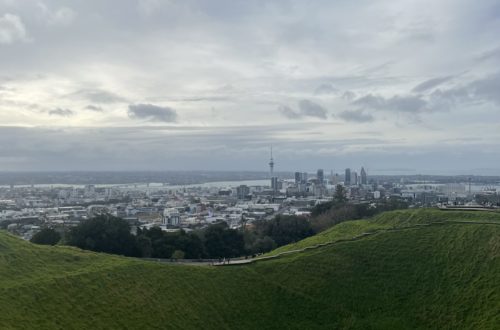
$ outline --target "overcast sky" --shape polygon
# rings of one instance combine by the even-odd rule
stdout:
[[[453,173],[500,174],[500,2],[496,0],[333,1],[241,0],[108,0],[36,1],[0,0],[0,170],[161,170],[166,169],[267,170],[270,144],[275,150],[276,170],[313,170],[319,167],[340,172],[346,167],[366,167],[373,173]]]

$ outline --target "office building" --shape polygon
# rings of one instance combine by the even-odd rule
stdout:
[[[276,177],[272,177],[271,180],[271,187],[273,192],[277,192],[279,189],[279,185],[278,178]]]
[[[244,185],[240,185],[236,190],[237,190],[237,198],[241,200],[246,199],[246,198],[250,193],[250,189],[248,186]]]
[[[367,183],[367,174],[363,166],[361,169],[361,183],[362,185],[366,185]]]
[[[346,186],[350,186],[351,184],[351,172],[350,168],[346,168],[345,171],[344,185]]]
[[[320,185],[324,185],[324,173],[323,169],[318,169],[317,172],[317,176],[318,184]]]
[[[300,184],[302,181],[302,173],[300,172],[295,172],[295,182],[296,184]]]

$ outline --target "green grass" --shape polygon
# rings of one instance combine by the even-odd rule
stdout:
[[[445,222],[465,222],[469,221],[476,222],[496,223],[500,224],[500,213],[468,211],[443,211],[435,209],[418,209],[414,210],[403,210],[387,212],[378,215],[373,218],[364,220],[349,221],[341,223],[316,235],[297,242],[276,249],[266,254],[266,256],[271,256],[284,252],[297,250],[325,243],[354,239],[366,233],[372,233],[385,230],[403,229],[416,226],[427,225]]]
[[[349,238],[361,231],[406,227],[402,230],[377,232],[360,240],[340,242],[320,248],[243,266],[213,267],[169,265],[80,251],[72,248],[36,246],[0,232],[0,329],[306,329],[498,329],[500,321],[500,215],[477,212],[443,212],[420,210],[389,212],[373,219],[340,224],[314,239],[321,242],[342,237]],[[443,224],[413,227],[417,225],[434,222]],[[473,224],[458,221],[478,222]]]

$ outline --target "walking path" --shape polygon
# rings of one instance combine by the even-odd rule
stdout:
[[[221,266],[238,265],[254,263],[254,262],[261,261],[278,258],[286,255],[304,252],[308,250],[318,249],[322,247],[344,242],[356,241],[375,234],[383,232],[391,232],[400,231],[418,228],[431,226],[432,225],[440,225],[453,223],[468,224],[487,224],[500,225],[500,223],[490,222],[464,221],[453,221],[447,220],[447,221],[427,223],[428,224],[418,224],[411,226],[396,228],[379,229],[372,232],[365,232],[361,234],[348,239],[341,239],[317,244],[298,249],[286,251],[274,255],[249,259],[237,260],[231,261],[228,263],[218,263],[213,266]]]
[[[456,223],[461,224],[477,224],[500,225],[500,222],[489,222],[467,221],[459,221],[448,220],[444,221],[434,222],[423,224],[418,224],[410,226],[395,228],[388,228],[376,230],[369,232],[365,232],[350,238],[344,239],[339,239],[309,246],[303,248],[286,251],[273,255],[268,256],[244,259],[243,258],[229,259],[225,259],[221,261],[217,259],[200,259],[196,260],[186,259],[181,260],[148,258],[149,261],[163,262],[172,264],[183,265],[210,266],[229,266],[250,264],[256,262],[279,258],[286,255],[299,253],[335,244],[346,242],[356,241],[364,238],[373,235],[383,232],[393,232],[419,228],[435,225],[440,225]]]

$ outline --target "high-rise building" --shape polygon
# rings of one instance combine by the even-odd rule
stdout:
[[[250,189],[248,186],[244,185],[239,185],[241,186],[237,187],[237,198],[240,199],[245,199],[250,193]]]
[[[350,186],[351,184],[351,172],[350,168],[346,168],[345,170],[345,174],[344,185],[346,186]]]
[[[355,186],[359,184],[358,175],[356,171],[352,171],[351,174],[351,180],[349,181],[352,183],[350,184]]]
[[[308,180],[308,174],[307,172],[303,172],[302,175],[302,183],[305,183],[306,184]]]
[[[324,173],[323,169],[318,169],[317,172],[317,177],[318,183],[319,185],[323,185],[324,183]]]
[[[300,172],[295,172],[295,183],[298,184],[302,182],[302,173]]]
[[[337,173],[331,175],[331,181],[332,185],[335,185],[339,184],[340,181],[339,174]]]
[[[361,169],[360,175],[361,173],[361,183],[362,185],[366,185],[367,183],[367,174],[363,166]]]
[[[276,177],[272,177],[271,180],[271,187],[273,192],[277,192],[279,189],[279,185],[278,178]]]

